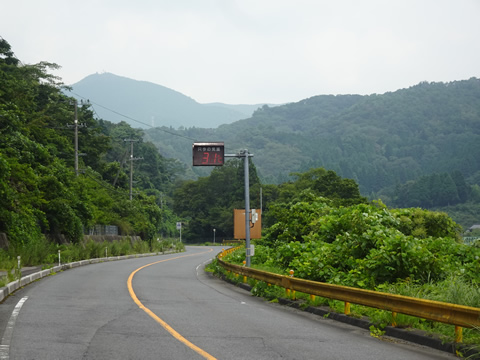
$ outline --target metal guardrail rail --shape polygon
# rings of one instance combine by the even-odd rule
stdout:
[[[245,242],[244,240],[223,240],[222,243],[222,245],[227,246],[233,246],[237,245],[238,246],[243,244],[244,246]]]
[[[455,342],[462,342],[462,328],[480,327],[480,308],[471,307],[392,294],[343,286],[312,281],[289,276],[276,274],[228,263],[222,260],[224,256],[236,250],[236,247],[222,251],[217,257],[220,265],[228,271],[284,288],[290,291],[297,291],[308,294],[338,300],[345,302],[345,315],[350,313],[350,303],[367,306],[392,312],[393,320],[392,326],[396,325],[395,320],[396,314],[400,313],[438,322],[455,325]]]

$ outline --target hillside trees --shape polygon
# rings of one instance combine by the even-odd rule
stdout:
[[[355,180],[362,194],[372,199],[381,198],[388,206],[397,206],[394,191],[388,190],[411,181],[417,182],[420,177],[448,173],[459,191],[457,182],[451,175],[458,171],[466,180],[468,185],[480,184],[479,180],[472,180],[480,170],[480,161],[477,155],[480,151],[480,79],[471,79],[446,83],[423,83],[393,92],[365,96],[353,95],[321,95],[280,106],[265,106],[257,110],[252,117],[213,129],[194,128],[178,131],[179,135],[186,134],[190,137],[222,139],[230,148],[248,148],[255,156],[255,163],[263,183],[280,184],[294,179],[288,175],[294,172],[305,172],[312,168],[322,168],[335,171],[339,176]],[[163,151],[173,154],[181,154],[183,162],[190,163],[190,154],[181,150],[188,145],[188,141],[169,139],[167,135],[153,129],[146,131],[150,139]],[[451,184],[445,177],[434,186],[448,192],[425,202],[439,201],[443,204],[459,204],[466,201],[464,188],[457,201]],[[416,206],[424,200],[414,203],[413,199],[407,203]]]
[[[233,238],[233,210],[245,208],[244,181],[245,172],[243,160],[234,159],[226,162],[223,166],[214,168],[210,176],[200,178],[196,181],[192,180],[185,181],[174,191],[174,212],[187,223],[184,233],[186,238],[190,241],[211,240],[214,227],[218,238]],[[258,178],[254,164],[250,161],[249,168],[251,208],[259,208],[259,202],[260,182]]]
[[[364,203],[368,200],[360,194],[358,185],[354,180],[350,179],[342,178],[333,171],[322,168],[315,168],[302,173],[292,173],[291,176],[296,177],[296,181],[291,181],[275,186],[268,187],[265,198],[266,210],[273,210],[266,212],[264,219],[264,224],[268,226],[273,224],[278,221],[275,209],[283,207],[296,199],[303,193],[309,193],[315,196],[329,199],[334,206],[346,206],[354,204]]]
[[[176,190],[174,194],[174,210],[188,225],[184,231],[185,237],[193,242],[210,238],[214,227],[219,237],[231,238],[233,234],[233,209],[244,209],[244,172],[243,161],[237,159],[226,162],[224,166],[215,168],[209,176],[183,182]],[[360,195],[357,184],[353,180],[340,178],[335,172],[321,168],[311,170],[307,172],[294,174],[297,180],[278,185],[261,185],[254,165],[251,161],[249,170],[250,178],[250,208],[260,208],[260,187],[262,191],[262,205],[265,210],[262,214],[263,224],[266,228],[289,215],[285,211],[287,204],[297,201],[302,202],[315,197],[322,197],[333,206],[347,206],[353,204],[365,203],[367,199]],[[298,224],[302,228],[308,224],[310,218],[308,214],[304,212],[305,217],[299,216]],[[290,229],[289,235],[295,237],[296,230]]]
[[[457,170],[451,173],[436,173],[419,177],[418,179],[409,181],[404,184],[397,185],[392,196],[392,201],[395,206],[400,207],[418,207],[434,209],[439,207],[452,206],[464,203],[470,200],[474,200],[474,191],[472,187],[468,185],[461,172]]]
[[[128,200],[127,170],[117,162],[119,158],[115,152],[117,139],[108,133],[136,132],[132,129],[95,120],[89,104],[79,104],[77,111],[79,123],[87,125],[79,128],[79,152],[87,155],[79,158],[81,172],[78,177],[73,170],[74,160],[74,134],[72,127],[74,116],[74,101],[63,94],[61,80],[47,72],[56,69],[57,65],[43,62],[35,65],[21,65],[15,58],[8,43],[1,38],[0,45],[0,174],[0,232],[6,233],[12,246],[22,246],[39,240],[45,235],[58,241],[79,242],[85,232],[96,224],[118,225],[124,235],[139,235],[145,240],[151,239],[163,229],[171,228],[162,224],[162,213],[156,197],[145,193],[141,186],[160,191],[169,188],[179,168],[174,168],[167,159],[162,158],[151,144],[143,143],[139,148],[141,155],[147,158],[152,166],[147,165],[137,175],[151,179],[148,183],[139,181],[132,201]],[[169,210],[165,209],[170,222],[174,222]],[[118,182],[113,185],[114,178]]]

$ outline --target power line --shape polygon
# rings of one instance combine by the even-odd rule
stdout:
[[[87,100],[92,104],[93,104],[120,116],[148,127],[151,128],[155,128],[155,127],[149,124],[143,122],[131,117],[114,110],[100,104],[94,102],[72,91],[71,93],[83,99]],[[158,128],[158,129],[167,133],[171,135],[176,136],[190,140],[195,141],[196,141],[196,139],[169,131],[161,128]],[[98,115],[95,111],[95,113],[98,118]]]
[[[71,91],[71,93],[89,102],[87,103],[91,105],[94,111],[94,112],[99,119],[100,117],[97,113],[93,107],[93,104],[125,118],[151,128],[155,128],[155,127],[149,124],[143,122],[114,110],[109,108],[105,106],[94,102],[88,99],[83,96]],[[191,137],[172,132],[159,127],[157,127],[157,129],[171,135],[186,139],[191,141],[196,142],[197,140]]]
[[[97,179],[93,176],[91,175],[86,171],[85,170],[84,174],[93,180],[99,185],[103,187],[109,191],[112,192],[122,195],[126,195],[125,192],[122,192],[108,186],[107,186],[103,183]]]

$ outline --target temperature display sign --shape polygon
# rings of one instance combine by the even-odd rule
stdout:
[[[224,142],[205,142],[201,143],[193,143],[193,166],[220,166],[224,165]]]

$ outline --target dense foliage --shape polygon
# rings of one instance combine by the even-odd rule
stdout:
[[[461,239],[461,228],[445,213],[413,208],[389,209],[379,201],[370,203],[360,196],[355,184],[348,182],[350,191],[333,191],[341,188],[346,181],[330,171],[321,168],[297,175],[297,181],[278,186],[277,198],[267,207],[265,236],[257,245],[255,262],[268,266],[295,270],[296,276],[308,279],[373,289],[378,285],[407,279],[420,282],[439,281],[461,272],[464,279],[480,283],[479,270],[480,248],[463,245]],[[329,192],[318,191],[329,187]]]
[[[389,206],[424,206],[429,208],[467,204],[466,212],[455,210],[455,220],[465,227],[473,226],[467,214],[478,199],[472,189],[480,185],[480,161],[476,155],[480,149],[480,79],[472,78],[468,80],[448,83],[421,83],[412,87],[385,94],[364,96],[355,95],[317,96],[294,103],[273,107],[265,106],[255,112],[251,118],[211,129],[190,128],[175,131],[179,134],[196,139],[221,139],[233,151],[244,148],[255,154],[255,162],[261,182],[278,184],[291,180],[290,172],[302,172],[321,167],[334,171],[341,177],[355,180],[359,185],[361,193],[371,199],[380,199]],[[146,131],[146,136],[160,148],[163,154],[178,157],[187,164],[191,163],[190,154],[185,150],[190,142],[186,139],[175,141],[167,136],[159,128]],[[467,188],[457,182],[459,173],[464,178]],[[445,189],[447,194],[437,199],[432,199],[438,192],[443,194]],[[429,188],[429,194],[421,194],[420,189]],[[196,170],[197,174],[207,175]]]
[[[474,198],[478,200],[477,193],[475,193],[474,188],[468,187],[460,170],[450,173],[436,174],[422,176],[416,180],[413,180],[397,187],[394,202],[396,206],[401,207],[417,206],[418,207],[431,208],[441,206],[455,205],[460,203],[464,203],[470,198]]]
[[[94,225],[117,225],[123,235],[135,235],[149,241],[162,233],[167,236],[175,233],[175,217],[167,207],[160,204],[160,194],[170,192],[177,175],[183,168],[175,161],[164,159],[153,145],[142,140],[143,133],[124,123],[114,124],[94,119],[93,111],[88,104],[79,104],[77,114],[79,126],[78,134],[79,154],[80,173],[78,177],[74,170],[74,101],[63,94],[60,80],[48,72],[57,69],[57,65],[43,62],[35,65],[23,65],[15,57],[8,42],[0,38],[0,232],[7,235],[11,247],[19,247],[41,241],[45,235],[56,241],[79,242]],[[134,176],[135,186],[133,200],[129,200],[129,160],[130,143],[124,142],[126,138],[135,140],[135,156],[145,159],[134,164]]]
[[[184,234],[186,239],[193,242],[204,241],[211,241],[213,237],[213,229],[216,229],[216,237],[220,239],[233,239],[233,209],[245,209],[245,173],[243,160],[234,159],[227,162],[224,166],[215,168],[209,176],[194,180],[185,181],[178,186],[174,193],[174,210],[185,222]],[[251,208],[259,208],[260,183],[254,165],[249,162],[249,178],[251,202]]]
[[[267,230],[266,238],[259,244],[268,247],[269,257],[268,262],[286,269],[294,269],[296,276],[309,279],[371,289],[386,282],[390,283],[408,279],[422,282],[443,280],[454,273],[462,273],[464,278],[479,283],[480,265],[478,261],[480,249],[462,244],[459,238],[459,227],[445,213],[433,212],[417,208],[403,209],[388,209],[380,203],[374,204],[362,204],[345,207],[334,207],[331,202],[304,192],[302,199],[277,209],[278,222]]]
[[[244,182],[244,165],[243,160],[229,160],[224,166],[215,168],[210,175],[196,180],[185,181],[178,186],[174,193],[174,210],[185,222],[186,226],[184,232],[187,241],[210,241],[213,235],[214,228],[219,239],[225,238],[230,240],[233,236],[233,209],[243,209],[245,205]],[[336,205],[341,206],[366,202],[366,198],[362,197],[359,192],[358,186],[353,180],[340,178],[335,172],[326,170],[322,168],[314,169],[302,174],[293,174],[297,180],[277,185],[262,185],[258,178],[255,165],[250,161],[249,166],[250,208],[259,209],[261,203],[264,210],[262,220],[266,227],[278,221],[278,209],[289,202],[305,189],[310,189],[315,195],[327,197]]]

